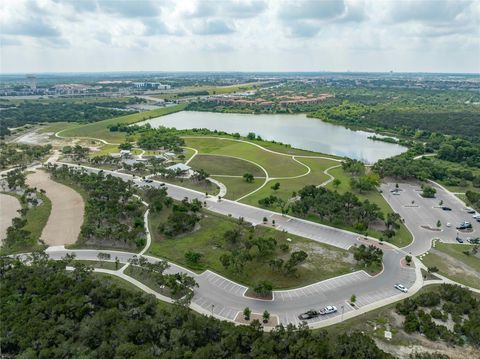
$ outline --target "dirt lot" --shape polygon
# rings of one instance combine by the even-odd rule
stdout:
[[[48,173],[38,170],[27,177],[27,182],[29,186],[39,189],[44,189],[52,204],[52,211],[47,223],[42,232],[41,238],[48,246],[71,244],[77,240],[83,220],[84,214],[84,203],[81,195],[69,187],[51,180]]]
[[[12,196],[0,193],[0,243],[6,236],[7,228],[12,225],[12,219],[20,215],[17,212],[21,207],[20,203],[17,198]]]

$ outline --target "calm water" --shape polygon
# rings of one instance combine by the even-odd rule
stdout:
[[[373,163],[380,159],[388,158],[406,151],[405,147],[398,145],[367,139],[373,134],[362,131],[353,131],[343,127],[326,123],[317,119],[308,118],[303,114],[290,115],[286,114],[273,114],[261,115],[182,111],[173,114],[152,119],[139,123],[139,125],[148,123],[155,128],[160,126],[173,127],[180,129],[204,128],[232,133],[239,132],[243,137],[252,131],[264,139],[285,143],[297,148],[341,156],[345,156],[363,161],[367,163]]]

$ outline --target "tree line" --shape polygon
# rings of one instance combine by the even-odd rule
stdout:
[[[238,326],[209,317],[196,314],[180,305],[160,306],[153,296],[119,286],[108,280],[97,278],[86,265],[76,263],[73,272],[65,271],[68,261],[52,261],[41,255],[36,255],[28,266],[15,258],[0,258],[0,277],[2,285],[0,305],[0,341],[2,354],[8,357],[33,357],[48,358],[75,357],[108,358],[253,358],[353,358],[394,358],[378,348],[372,339],[358,332],[330,336],[326,331],[311,331],[305,326],[279,326],[270,332],[264,332],[260,322],[254,320],[250,326]]]

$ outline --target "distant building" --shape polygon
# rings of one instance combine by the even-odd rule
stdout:
[[[171,88],[171,86],[169,85],[164,84],[156,82],[135,82],[133,83],[136,88],[141,89],[147,90],[151,89],[166,90]]]
[[[174,165],[173,165],[166,168],[168,170],[181,172],[185,172],[190,171],[191,167],[183,163],[179,163]]]

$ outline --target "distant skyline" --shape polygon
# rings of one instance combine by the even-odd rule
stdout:
[[[233,1],[207,1],[89,0],[71,1],[49,0],[28,1],[22,0],[0,0],[0,73],[155,71],[215,71],[266,72],[389,72],[480,73],[480,0],[414,0],[390,1],[368,0],[279,1],[269,0]]]

